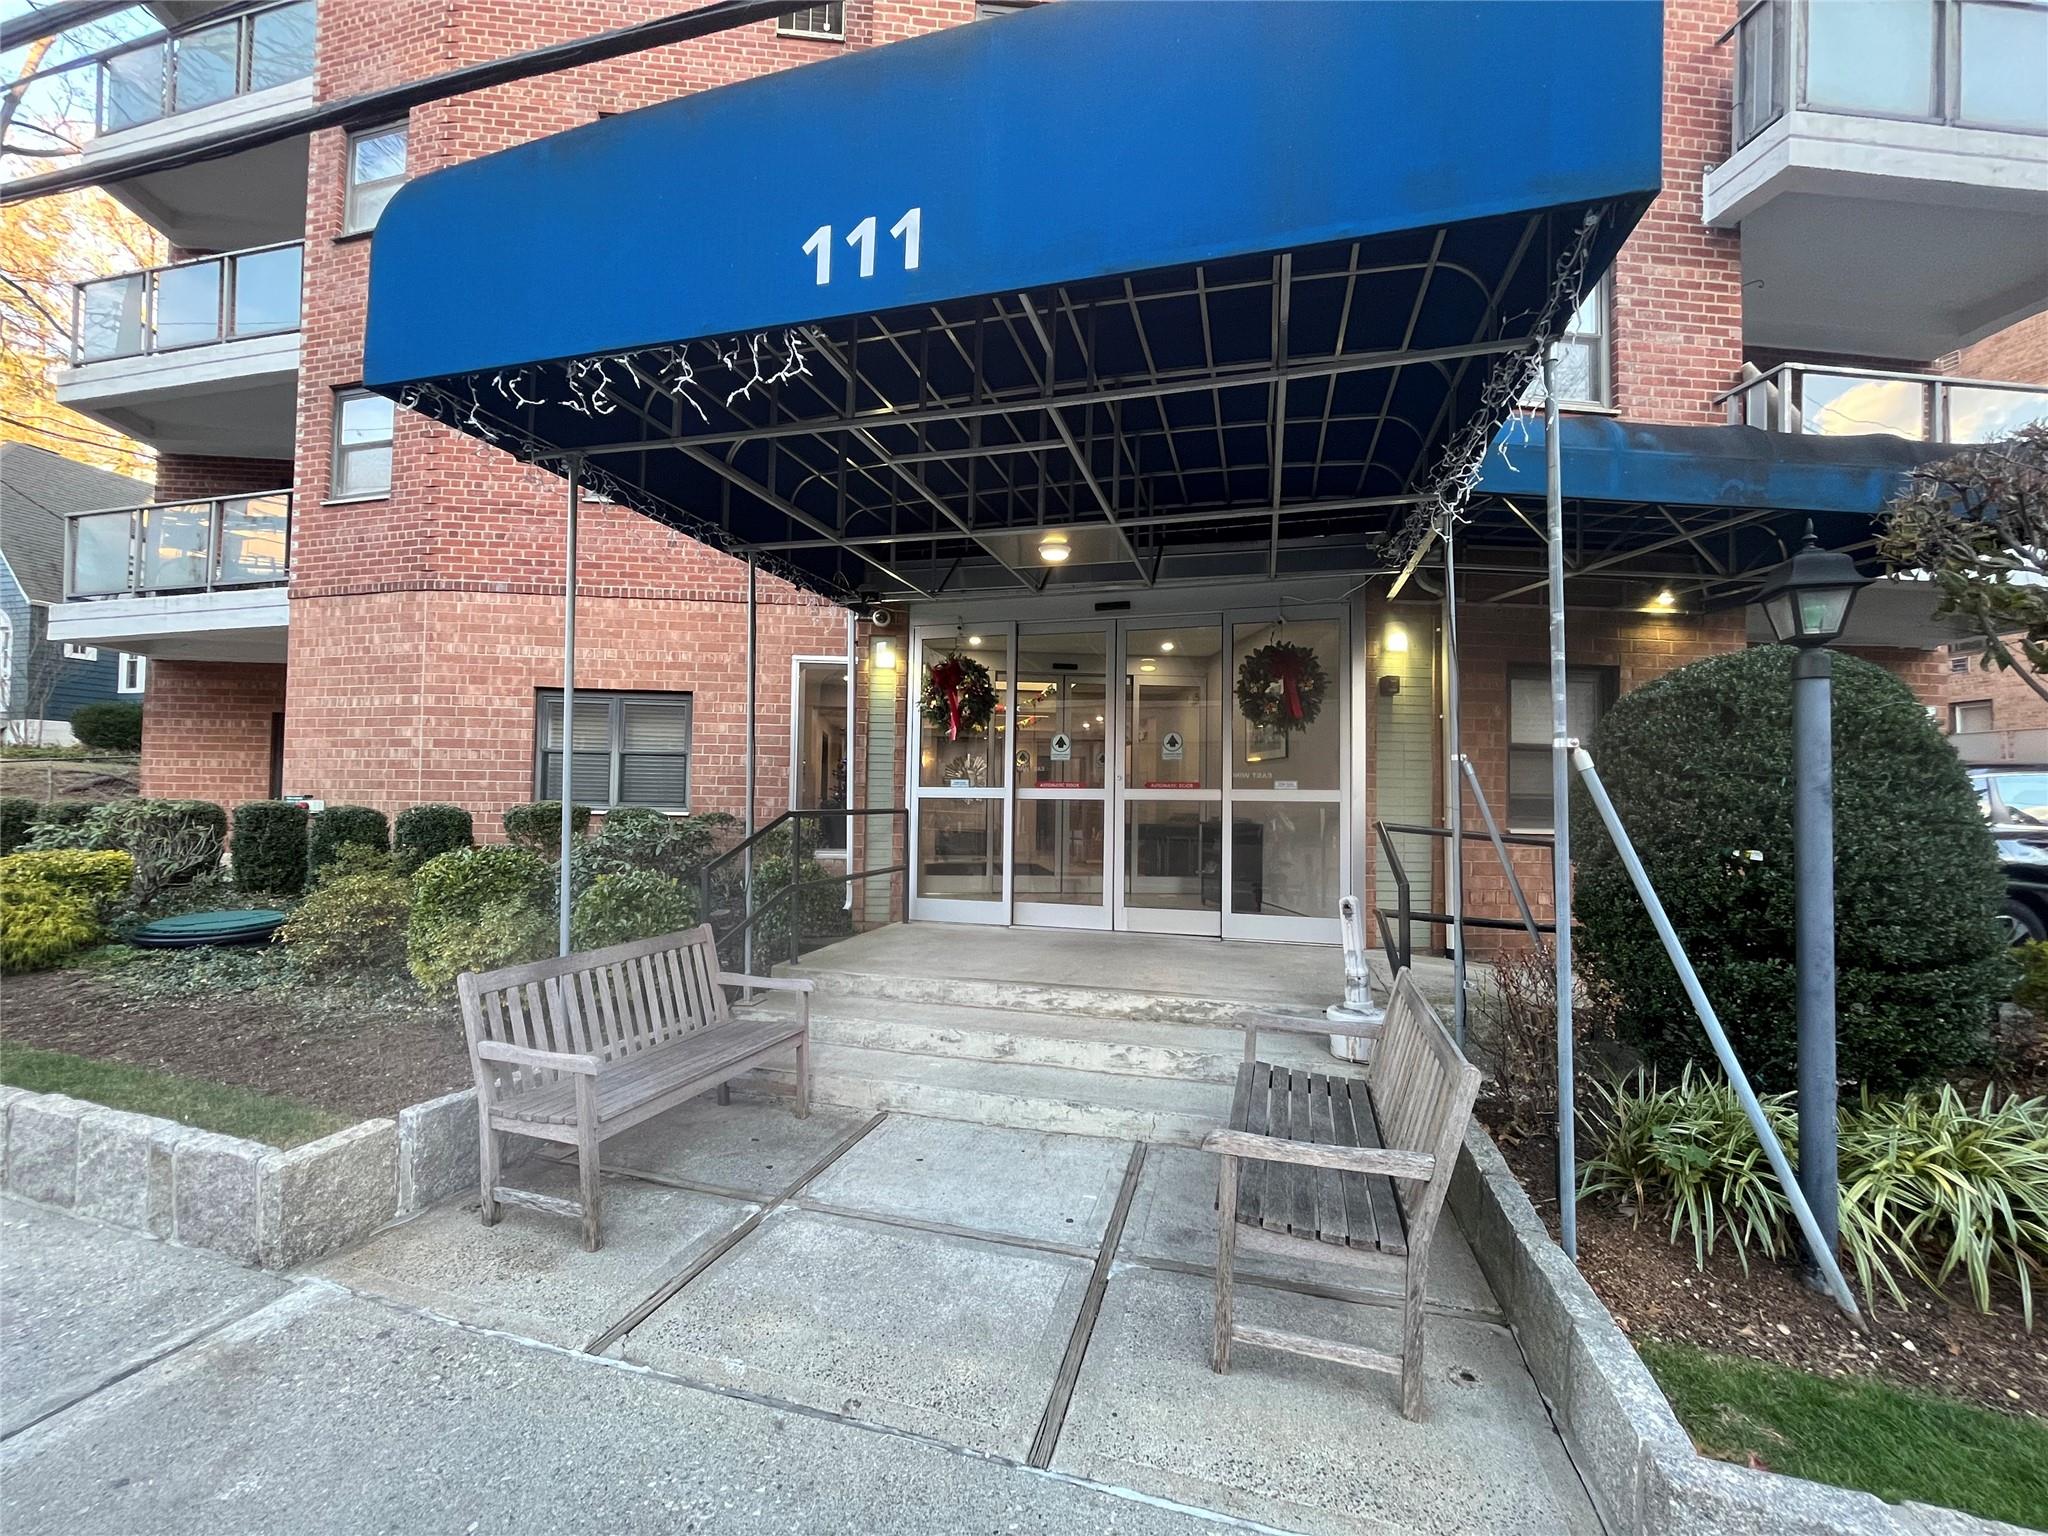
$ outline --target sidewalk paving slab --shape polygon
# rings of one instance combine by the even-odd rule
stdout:
[[[818,1107],[799,1120],[787,1102],[737,1102],[723,1106],[707,1093],[605,1141],[601,1150],[602,1165],[738,1191],[767,1200],[789,1188],[809,1167],[860,1126],[865,1116]]]
[[[865,1536],[956,1536],[967,1531],[1036,1536],[1215,1536],[1214,1521],[885,1433],[687,1387],[643,1372],[479,1333],[314,1284],[0,1445],[0,1525],[12,1536],[327,1536],[424,1531],[623,1536],[857,1532]]]
[[[182,1342],[281,1295],[288,1282],[205,1253],[0,1196],[0,1435],[7,1435]]]
[[[629,1178],[607,1176],[603,1181],[603,1246],[595,1254],[583,1251],[578,1223],[560,1216],[501,1203],[499,1223],[485,1228],[473,1197],[445,1203],[309,1267],[309,1272],[356,1290],[407,1302],[462,1321],[578,1349],[690,1263],[691,1257],[743,1222],[758,1206]],[[577,1195],[575,1169],[532,1159],[513,1172],[519,1187],[572,1200]]]
[[[974,1449],[1023,1459],[1049,1396],[1091,1272],[1089,1261],[1034,1250],[784,1208],[625,1338],[623,1356],[692,1379],[738,1387]]]
[[[1436,1316],[1425,1334],[1427,1421],[1414,1423],[1399,1415],[1395,1378],[1237,1343],[1227,1375],[1210,1370],[1214,1295],[1204,1278],[1120,1265],[1112,1276],[1052,1465],[1055,1469],[1296,1530],[1345,1536],[1456,1532],[1463,1536],[1599,1536],[1598,1519],[1506,1328]],[[1297,1295],[1239,1281],[1234,1294],[1239,1321],[1389,1351],[1398,1349],[1399,1309]]]

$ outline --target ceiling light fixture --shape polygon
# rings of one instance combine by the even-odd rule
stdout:
[[[1139,671],[1148,673],[1156,671],[1156,663],[1150,660],[1140,662]]]
[[[979,647],[982,643],[982,636],[977,635],[969,635],[966,642],[969,647]]]
[[[1065,534],[1058,532],[1049,532],[1043,535],[1038,546],[1038,554],[1042,561],[1049,564],[1062,564],[1068,560],[1072,552]]]
[[[1162,653],[1169,653],[1173,651],[1175,647],[1175,642],[1169,639],[1162,642],[1160,648]]]

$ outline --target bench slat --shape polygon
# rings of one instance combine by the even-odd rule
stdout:
[[[1335,1169],[1317,1169],[1314,1174],[1314,1193],[1316,1214],[1315,1235],[1322,1242],[1342,1245],[1348,1240],[1348,1229],[1340,1180]],[[1311,1141],[1319,1145],[1334,1145],[1333,1084],[1328,1078],[1312,1079],[1309,1109]]]
[[[1394,1182],[1386,1179],[1368,1179],[1365,1192],[1373,1207],[1378,1234],[1377,1245],[1383,1253],[1405,1254],[1407,1250],[1405,1221]],[[1381,1135],[1376,1106],[1365,1083],[1352,1084],[1351,1103],[1361,1146],[1384,1147],[1388,1144]]]
[[[1270,1164],[1248,1160],[1240,1171],[1238,1221],[1253,1225],[1265,1225],[1263,1204]],[[1246,1129],[1255,1134],[1269,1134],[1270,1067],[1262,1062],[1247,1063],[1243,1069],[1249,1080]]]
[[[1296,1070],[1290,1074],[1287,1123],[1289,1140],[1313,1143],[1312,1106],[1314,1077],[1306,1071]],[[1290,1228],[1295,1234],[1314,1239],[1317,1235],[1315,1199],[1316,1170],[1298,1165],[1291,1171],[1292,1203]]]
[[[643,1104],[720,1071],[742,1059],[793,1040],[802,1031],[794,1021],[776,1019],[759,1023],[730,1026],[696,1039],[677,1040],[636,1052],[631,1061],[602,1068],[596,1082],[599,1125]],[[494,1119],[569,1126],[577,1121],[573,1082],[560,1081],[509,1095],[494,1106]]]
[[[1344,1179],[1339,1182],[1345,1213],[1348,1243],[1357,1247],[1378,1247],[1380,1229],[1365,1179]],[[1331,1097],[1333,1140],[1337,1146],[1356,1148],[1363,1145],[1357,1132],[1351,1098],[1352,1082],[1332,1083]]]

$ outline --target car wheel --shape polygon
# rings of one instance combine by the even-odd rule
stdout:
[[[2048,939],[2048,925],[2030,905],[2008,898],[2002,905],[1999,920],[2007,935],[2009,944],[2015,945]]]

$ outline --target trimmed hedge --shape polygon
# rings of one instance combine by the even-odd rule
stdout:
[[[76,740],[87,748],[104,751],[135,752],[140,750],[143,724],[142,706],[138,703],[114,700],[101,700],[78,707],[69,723]]]
[[[498,844],[444,853],[422,865],[414,878],[414,900],[407,936],[407,963],[415,979],[430,993],[444,994],[464,970],[487,970],[544,956],[553,950],[557,923],[550,896],[554,871],[547,861],[528,850]]]
[[[28,839],[32,825],[37,821],[41,807],[35,799],[19,796],[0,797],[0,856],[12,854]]]
[[[558,856],[561,842],[561,801],[537,801],[507,808],[502,814],[503,826],[508,839],[513,845],[552,857]],[[573,809],[572,826],[575,837],[581,840],[587,833],[592,811],[588,805],[577,804]]]
[[[1843,1078],[1879,1092],[1908,1086],[1979,1057],[1993,1011],[2010,986],[2013,969],[1997,922],[2005,882],[1975,795],[1956,755],[1903,684],[1874,664],[1842,653],[1834,657],[1835,857],[1839,1069]],[[1592,756],[1748,1074],[1763,1092],[1796,1086],[1791,649],[1766,646],[1716,657],[1677,670],[1620,699],[1593,735]],[[1711,1050],[1610,840],[1579,786],[1572,815],[1581,828],[1576,887],[1585,963],[1614,994],[1618,1033],[1659,1068],[1712,1063]]]
[[[399,813],[393,826],[393,841],[400,873],[410,873],[430,859],[474,844],[473,820],[469,812],[458,806],[441,803],[427,803],[411,807]]]
[[[243,891],[290,895],[304,890],[308,873],[308,811],[302,803],[287,801],[256,801],[237,806],[233,815],[233,868],[236,886]]]
[[[385,868],[332,873],[288,916],[278,935],[299,968],[309,974],[391,974],[404,970],[413,897],[411,882]],[[346,869],[345,860],[336,869]]]
[[[697,920],[695,896],[674,881],[643,869],[598,876],[572,907],[571,947],[579,952],[677,932],[695,926]]]
[[[340,805],[327,808],[312,818],[309,858],[312,872],[317,874],[331,864],[342,846],[353,844],[381,853],[388,852],[390,845],[389,823],[383,812],[367,806]]]

